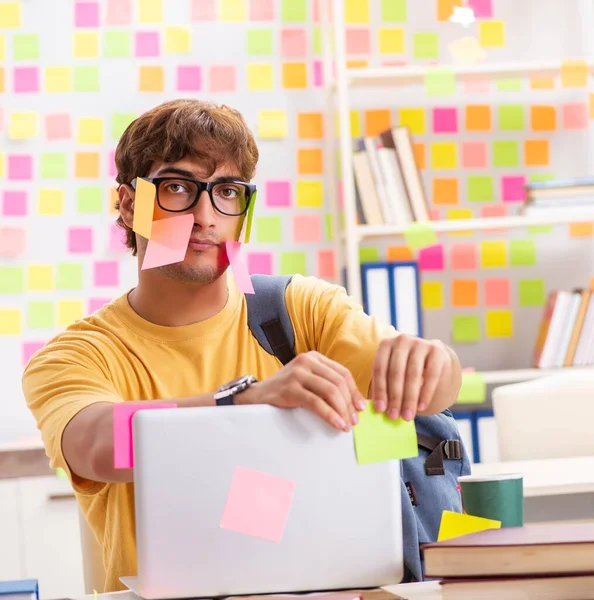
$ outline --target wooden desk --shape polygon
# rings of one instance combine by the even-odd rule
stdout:
[[[522,473],[524,477],[525,522],[534,522],[568,520],[594,520],[594,455],[586,457],[577,457],[477,464],[472,464],[472,474],[482,476],[506,473]]]

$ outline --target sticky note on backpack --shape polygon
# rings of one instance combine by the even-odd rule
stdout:
[[[494,520],[450,511],[443,511],[438,537],[438,541],[442,541],[453,538],[489,529],[497,529],[501,528],[501,521]]]

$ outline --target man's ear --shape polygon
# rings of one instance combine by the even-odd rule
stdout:
[[[118,190],[119,202],[119,211],[125,225],[132,229],[133,225],[134,201],[135,193],[133,188],[127,184],[121,184]]]

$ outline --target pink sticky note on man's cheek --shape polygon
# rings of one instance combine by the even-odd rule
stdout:
[[[227,256],[239,291],[241,293],[246,293],[255,294],[251,280],[248,267],[247,260],[242,251],[242,244],[239,242],[231,240],[227,240],[225,244]]]
[[[281,542],[289,515],[294,495],[295,483],[286,479],[244,467],[238,466],[235,470],[230,489],[220,524],[221,528],[277,543]]]
[[[134,467],[132,420],[134,414],[139,410],[153,409],[174,408],[178,407],[176,403],[151,403],[151,404],[140,402],[122,402],[114,404],[113,411],[113,431],[114,465],[114,469],[126,469]]]
[[[158,267],[183,261],[185,257],[193,227],[195,217],[191,214],[185,214],[179,216],[153,221],[152,226],[151,237],[148,241],[141,269],[142,270]]]

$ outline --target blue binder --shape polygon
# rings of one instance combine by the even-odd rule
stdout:
[[[35,598],[39,598],[38,580],[32,579],[27,580],[0,581],[0,597],[9,595],[13,596],[18,595],[29,596],[34,595]]]
[[[423,337],[422,318],[420,296],[419,271],[417,262],[413,261],[405,262],[370,262],[361,264],[362,278],[362,288],[363,304],[365,312],[394,327],[401,332]]]

